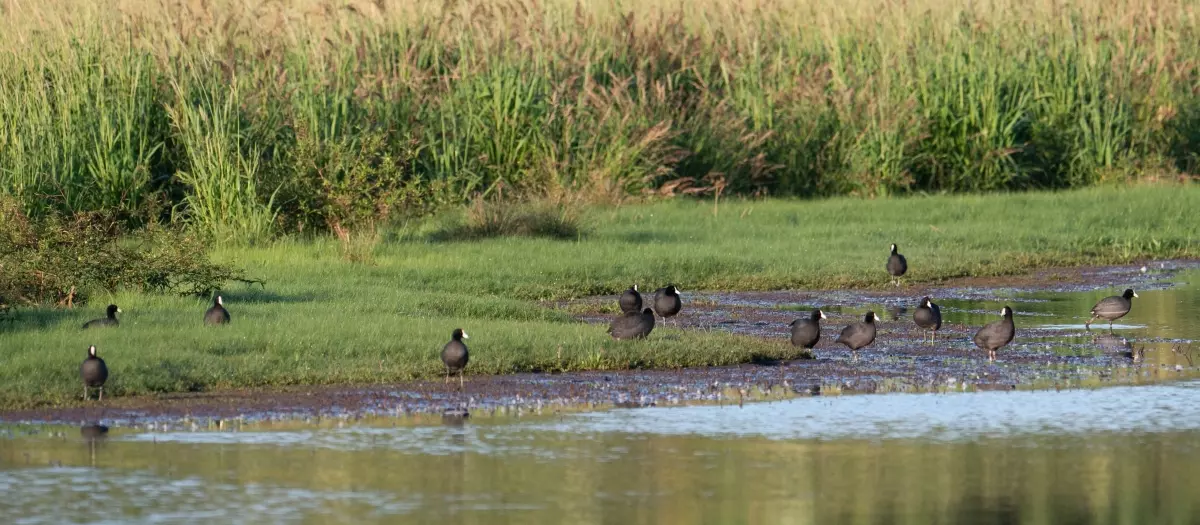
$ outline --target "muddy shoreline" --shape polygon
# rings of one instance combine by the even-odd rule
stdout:
[[[1040,342],[1079,334],[1077,329],[1018,328],[1018,339],[993,363],[968,341],[978,327],[952,323],[944,326],[935,344],[925,343],[910,318],[915,299],[924,295],[963,300],[981,300],[1039,291],[1067,292],[1126,286],[1152,290],[1171,287],[1179,271],[1200,267],[1200,261],[1157,261],[1151,263],[1113,267],[1052,269],[1010,278],[960,278],[941,283],[874,291],[839,290],[685,294],[685,312],[671,323],[686,329],[723,330],[750,336],[774,338],[785,344],[786,324],[804,308],[819,305],[830,315],[815,352],[816,359],[675,370],[608,371],[468,377],[465,392],[458,392],[458,382],[416,381],[384,385],[252,389],[111,399],[90,405],[0,412],[0,422],[77,424],[98,421],[111,426],[225,428],[225,424],[277,420],[461,413],[465,408],[473,417],[620,407],[665,406],[692,403],[734,403],[814,395],[892,392],[945,392],[1029,388],[1069,388],[1148,383],[1200,377],[1200,348],[1188,341],[1140,341],[1137,346],[1104,330],[1093,330],[1080,346],[1093,348],[1073,355],[1050,351]],[[868,304],[880,308],[880,338],[853,362],[846,348],[832,343],[837,331]],[[613,296],[555,304],[587,322],[608,322]],[[1160,353],[1178,354],[1166,360]]]

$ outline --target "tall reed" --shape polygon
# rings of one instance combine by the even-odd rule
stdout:
[[[1196,4],[1182,0],[992,0],[967,4],[942,0],[704,0],[685,4],[660,0],[627,5],[607,0],[403,1],[127,0],[115,6],[4,1],[0,6],[0,189],[30,209],[119,209],[133,216],[160,200],[214,235],[233,238],[382,221],[505,191],[512,195],[571,193],[579,199],[618,200],[630,196],[732,193],[813,196],[848,194],[869,196],[918,191],[968,192],[1068,187],[1195,173],[1200,159],[1194,144],[1200,139],[1200,34]]]
[[[272,208],[274,199],[271,193],[262,203],[257,182],[261,150],[245,140],[239,109],[239,89],[235,80],[230,86],[209,86],[207,90],[197,82],[192,84],[195,90],[187,93],[185,87],[175,84],[177,106],[168,110],[176,136],[184,146],[183,151],[185,168],[177,171],[175,176],[187,189],[182,202],[187,217],[197,226],[223,241],[243,240],[251,241],[269,238],[274,220]]]

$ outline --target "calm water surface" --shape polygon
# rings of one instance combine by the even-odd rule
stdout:
[[[1152,386],[1057,392],[1006,392],[822,397],[761,404],[623,410],[507,421],[447,421],[439,426],[377,421],[342,427],[230,432],[112,433],[103,439],[86,440],[77,427],[58,434],[0,437],[0,514],[10,523],[182,523],[213,520],[232,523],[1078,523],[1200,523],[1200,381]]]
[[[1113,334],[1133,341],[1186,343],[1200,338],[1200,269],[1193,268],[1173,273],[1150,269],[1145,276],[1150,279],[1148,283],[1128,286],[1117,286],[1082,292],[1024,292],[1001,289],[982,290],[979,297],[972,297],[968,300],[942,300],[944,316],[947,322],[965,323],[975,326],[997,319],[1001,306],[1010,305],[1015,309],[1018,328],[1061,330],[1078,330],[1080,340],[1110,333],[1108,321],[1097,320],[1087,333],[1084,323],[1089,319],[1091,306],[1104,297],[1121,294],[1126,287],[1133,287],[1138,295],[1129,314],[1113,323]]]
[[[408,420],[377,420],[316,426],[256,427],[240,431],[144,432],[116,429],[100,439],[87,439],[79,427],[0,428],[0,523],[723,523],[1026,523],[1200,524],[1200,381],[1091,390],[819,397],[759,404],[638,409],[516,419],[447,420],[424,425]],[[1093,338],[1108,329],[1062,338],[1063,327],[1081,326],[1094,301],[1119,289],[1067,294],[1011,294],[990,302],[944,301],[948,321],[981,324],[1007,303],[1017,309],[1022,342],[1041,341],[1038,330],[1047,330],[1045,341],[1061,351],[1094,351]],[[1116,327],[1116,335],[1135,345],[1147,345],[1147,362],[1177,363],[1169,347],[1200,339],[1200,274],[1183,273],[1183,287],[1140,290],[1133,312]]]

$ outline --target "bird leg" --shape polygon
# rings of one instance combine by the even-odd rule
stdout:
[[[464,371],[460,371],[459,375],[460,379],[460,391],[463,391],[464,387],[464,381],[465,369]]]
[[[444,377],[444,384],[446,384],[449,382],[449,378],[451,373],[449,367],[446,367],[446,373]]]
[[[98,401],[102,401],[103,399],[103,386],[102,386],[100,387],[99,388],[99,394]]]
[[[989,350],[989,361],[995,362],[996,351],[994,350]]]
[[[85,382],[83,389],[84,388],[83,400],[88,400],[88,388]]]

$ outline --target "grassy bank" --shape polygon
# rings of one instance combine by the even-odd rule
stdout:
[[[0,323],[0,406],[64,403],[81,394],[76,373],[88,344],[96,344],[112,369],[110,396],[251,386],[381,382],[439,375],[437,352],[455,326],[471,334],[472,373],[717,365],[797,355],[782,339],[767,341],[709,332],[685,332],[659,327],[647,342],[613,342],[601,326],[577,324],[564,312],[540,306],[534,301],[616,292],[635,282],[647,289],[674,282],[684,290],[879,287],[889,284],[884,267],[889,243],[897,242],[910,262],[908,281],[925,283],[962,275],[1004,275],[1052,265],[1121,263],[1148,257],[1194,257],[1198,256],[1200,192],[1193,185],[986,196],[945,196],[863,201],[847,198],[811,202],[729,200],[720,205],[687,201],[591,210],[584,214],[582,234],[571,240],[513,237],[467,241],[438,241],[452,218],[418,222],[389,232],[365,250],[365,262],[349,262],[336,238],[277,242],[264,247],[219,249],[214,259],[235,264],[268,283],[264,287],[236,284],[223,291],[234,322],[222,330],[201,327],[204,300],[156,295],[93,292],[91,305],[73,310],[22,310],[12,322]],[[109,300],[123,307],[122,326],[116,330],[82,332],[79,324],[101,314]]]
[[[0,1],[0,193],[16,196],[32,212],[102,210],[123,212],[135,222],[150,214],[186,220],[210,235],[243,242],[298,231],[362,229],[465,201],[475,194],[532,193],[611,202],[632,195],[696,192],[815,196],[1073,187],[1197,172],[1195,144],[1200,138],[1200,34],[1195,4],[1180,0],[995,2],[790,0],[760,3],[752,0],[654,1],[623,5],[605,0],[488,2],[299,0],[294,2],[133,0],[93,4]]]

